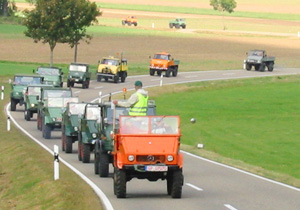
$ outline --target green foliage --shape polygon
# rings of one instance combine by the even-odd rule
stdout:
[[[236,0],[210,0],[210,5],[213,6],[214,10],[216,10],[220,11],[225,12],[225,11],[231,13],[233,12],[237,5],[235,1]]]

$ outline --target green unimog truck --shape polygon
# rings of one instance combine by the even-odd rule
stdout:
[[[89,163],[90,161],[90,155],[91,153],[94,149],[96,141],[99,137],[99,129],[101,121],[101,108],[100,104],[96,103],[87,103],[85,107],[84,113],[80,119],[79,117],[79,121],[78,142],[78,159],[84,163]]]
[[[10,94],[10,99],[11,101],[10,106],[10,110],[12,111],[16,111],[16,108],[17,104],[21,105],[21,107],[24,103],[25,105],[24,94],[27,86],[33,84],[42,84],[43,80],[43,78],[42,76],[34,75],[16,74],[11,84],[11,88],[12,90]]]
[[[181,27],[183,29],[187,28],[186,27],[186,20],[183,18],[177,18],[174,20],[169,21],[169,27],[171,28],[176,27],[174,28],[179,29]]]
[[[26,121],[30,121],[30,120],[33,116],[34,113],[37,113],[38,101],[41,95],[41,89],[44,87],[54,87],[52,86],[41,84],[38,85],[28,85],[26,89],[24,98],[25,102],[25,105],[24,118]]]
[[[247,71],[251,71],[253,65],[256,71],[265,71],[266,66],[268,70],[268,71],[272,72],[274,68],[275,58],[276,57],[272,57],[268,56],[267,55],[266,51],[262,50],[252,50],[245,54],[247,54],[247,58],[248,59],[244,60],[244,64]]]
[[[66,108],[62,115],[62,138],[61,136],[62,144],[62,150],[66,153],[72,153],[73,143],[78,140],[79,120],[79,118],[83,116],[86,104],[86,103],[82,102],[74,103],[76,102],[72,102],[67,104]]]
[[[98,133],[98,137],[100,137],[96,140],[95,151],[95,157],[94,164],[95,174],[99,174],[100,177],[107,177],[109,173],[109,163],[113,163],[113,156],[111,153],[114,147],[112,138],[113,126],[114,119],[113,118],[115,112],[115,130],[118,130],[119,120],[120,115],[128,115],[129,111],[129,108],[121,107],[115,107],[115,110],[111,108],[111,102],[105,102],[100,105],[101,107],[101,121]],[[156,108],[155,101],[149,99],[148,104],[147,115],[156,115]]]
[[[55,67],[44,67],[42,66],[37,68],[36,73],[40,75],[43,75],[44,79],[44,84],[52,85],[55,87],[63,87],[63,73],[61,68]]]
[[[67,87],[74,87],[74,85],[75,83],[82,84],[82,88],[84,89],[89,88],[90,80],[91,76],[91,72],[89,72],[89,66],[88,64],[78,63],[71,63],[69,66],[69,71],[67,81]]]

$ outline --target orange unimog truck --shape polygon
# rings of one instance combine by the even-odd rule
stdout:
[[[126,183],[133,178],[144,179],[148,179],[149,181],[166,180],[166,185],[167,193],[173,198],[181,198],[183,182],[183,156],[180,152],[180,139],[181,135],[180,128],[180,116],[120,116],[118,133],[114,137],[114,149],[112,153],[114,158],[113,164],[114,166],[114,193],[117,198],[126,198]]]
[[[127,24],[129,26],[133,25],[136,26],[138,25],[138,19],[134,16],[128,16],[127,18],[123,19],[122,20],[122,25],[126,25]]]
[[[170,54],[165,52],[160,52],[162,53],[156,53],[150,62],[150,70],[149,72],[151,76],[155,75],[155,71],[158,76],[161,76],[162,72],[165,72],[165,76],[168,77],[170,77],[172,73],[173,78],[174,77],[176,77],[178,73],[179,60],[174,60]]]

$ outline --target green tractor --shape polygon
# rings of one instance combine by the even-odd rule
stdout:
[[[43,87],[41,90],[41,96],[38,102],[37,119],[37,128],[43,132],[43,137],[47,139],[51,139],[51,131],[55,128],[59,128],[61,127],[62,115],[62,109],[66,106],[67,102],[75,101],[76,103],[77,98],[73,100],[68,101],[69,98],[72,98],[72,92],[70,88],[61,88],[47,87]]]
[[[55,67],[38,67],[36,71],[36,73],[43,76],[44,78],[43,84],[53,85],[55,87],[63,87],[63,73],[61,68]]]
[[[91,153],[94,149],[96,141],[99,137],[99,133],[98,132],[101,121],[101,109],[100,104],[96,103],[87,103],[85,107],[84,113],[80,119],[79,117],[79,121],[78,142],[78,159],[84,163],[89,163],[90,161],[90,155]]]
[[[76,63],[71,63],[69,67],[69,72],[67,80],[67,87],[74,87],[74,85],[75,83],[82,84],[82,88],[84,89],[89,88],[90,80],[91,76],[91,72],[89,72],[89,66],[88,64]]]
[[[186,27],[186,20],[183,18],[177,18],[174,20],[169,21],[169,27],[171,28],[176,27],[174,28],[179,29],[181,27],[183,29],[187,28]]]
[[[113,150],[114,145],[113,144],[112,134],[114,129],[118,131],[118,124],[119,126],[118,120],[121,115],[128,115],[129,111],[129,108],[121,107],[115,107],[115,109],[112,109],[111,102],[105,102],[100,105],[101,107],[101,121],[98,133],[98,137],[100,137],[96,140],[95,149],[95,157],[94,164],[95,174],[99,174],[100,177],[107,177],[109,173],[109,163],[113,163],[113,156],[111,153]],[[156,115],[156,108],[155,101],[149,99],[148,106],[147,115]],[[114,120],[116,125],[113,125]],[[114,119],[115,115],[115,121]]]
[[[40,84],[41,85],[28,85],[26,89],[24,97],[25,103],[24,119],[27,121],[31,121],[30,120],[33,116],[34,113],[37,113],[38,101],[41,95],[41,89],[44,87],[52,87],[52,86]]]
[[[66,109],[63,113],[62,118],[62,138],[61,136],[62,144],[62,150],[66,153],[72,153],[72,146],[74,142],[78,140],[79,120],[79,119],[84,113],[86,103],[81,102],[75,103],[76,102],[72,102],[67,104]]]
[[[10,110],[12,111],[16,111],[16,108],[17,104],[21,105],[21,107],[24,103],[25,105],[24,94],[27,86],[33,84],[42,84],[43,80],[43,78],[42,76],[34,75],[30,75],[16,74],[12,83],[11,84],[11,88],[12,90],[10,94],[10,101],[11,99]]]

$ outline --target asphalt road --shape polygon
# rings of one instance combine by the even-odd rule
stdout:
[[[186,153],[184,153],[184,177],[185,181],[181,199],[173,199],[167,195],[167,190],[166,181],[150,182],[146,180],[140,180],[134,179],[127,183],[127,199],[117,199],[113,192],[112,166],[110,169],[110,176],[107,178],[102,178],[94,174],[93,154],[92,157],[92,162],[88,164],[84,164],[78,160],[77,153],[77,143],[75,143],[73,148],[73,154],[66,154],[60,150],[60,157],[81,172],[86,176],[105,193],[113,208],[117,210],[136,209],[201,209],[205,210],[228,209],[251,210],[255,209],[274,210],[280,209],[296,210],[300,209],[300,189],[289,186],[279,183],[220,164]],[[92,81],[89,89],[83,89],[77,84],[73,89],[73,94],[80,97],[80,101],[92,101],[98,98],[99,90],[104,95],[114,92],[121,92],[125,86],[128,90],[133,88],[134,81],[139,80],[143,82],[145,88],[162,84],[163,85],[200,81],[234,79],[267,76],[300,74],[300,69],[274,69],[274,72],[263,72],[240,70],[214,71],[188,72],[183,73],[179,72],[177,77],[163,78],[155,76],[141,75],[143,76],[132,76],[127,78],[125,83],[115,84],[111,82],[100,82]],[[36,129],[36,114],[30,122],[25,122],[23,114],[24,107],[17,107],[17,111],[10,114],[18,123],[22,127],[30,133],[36,139],[50,149],[53,150],[54,145],[61,147],[61,131],[56,131],[52,132],[52,137],[49,141],[42,138],[42,133]]]

